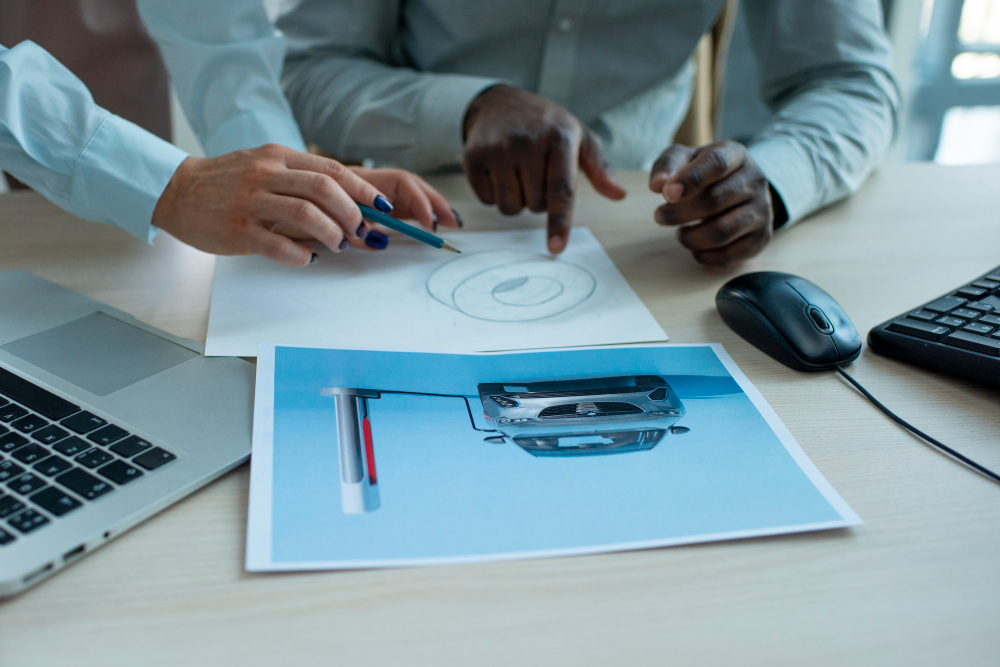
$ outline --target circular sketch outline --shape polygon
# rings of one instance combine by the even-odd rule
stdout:
[[[438,266],[428,275],[425,284],[428,294],[436,301],[457,312],[477,320],[499,322],[531,322],[555,317],[575,308],[588,300],[596,290],[597,278],[588,270],[574,263],[556,260],[547,256],[514,251],[483,251],[450,260]],[[531,269],[521,268],[527,279],[512,289],[517,289],[533,277],[547,279],[559,287],[557,294],[536,303],[519,304],[502,301],[496,297],[496,289],[517,278],[506,278],[487,291],[492,300],[489,306],[499,308],[506,313],[504,317],[489,316],[472,312],[461,304],[459,295],[472,293],[469,283],[492,273],[525,265],[547,265],[556,269],[557,275],[531,275]],[[536,308],[551,303],[559,303],[556,310],[550,309],[543,314],[526,316],[526,312],[517,313],[518,309]],[[475,272],[466,275],[459,270],[456,277],[447,275],[456,271],[456,265],[475,264]],[[567,285],[566,270],[577,277],[578,283]],[[487,264],[486,268],[482,268],[484,258]],[[487,293],[479,289],[478,294]]]

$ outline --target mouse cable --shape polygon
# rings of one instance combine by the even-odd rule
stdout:
[[[892,420],[914,435],[922,439],[935,448],[972,469],[1000,484],[1000,475],[970,459],[913,426],[895,414],[879,401],[840,366],[835,369],[846,379],[867,399],[877,408]]]

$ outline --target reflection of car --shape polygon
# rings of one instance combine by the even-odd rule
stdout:
[[[479,392],[486,416],[501,433],[535,456],[571,456],[618,453],[647,450],[655,446],[684,414],[684,407],[665,379],[654,374],[514,384],[480,384]]]
[[[513,441],[526,451],[536,456],[573,456],[618,453],[647,450],[653,448],[662,438],[667,433],[667,429],[656,428],[640,430],[605,432],[586,435],[561,434],[542,436],[523,435],[512,437]]]

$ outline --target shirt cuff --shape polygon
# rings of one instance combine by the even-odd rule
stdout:
[[[118,116],[109,115],[101,124],[88,143],[74,168],[71,199],[79,215],[95,220],[111,222],[148,243],[156,233],[151,224],[154,209],[162,194],[178,167],[189,156],[184,151]]]
[[[442,165],[461,164],[463,157],[462,127],[468,107],[479,94],[488,88],[504,82],[497,79],[458,75],[436,75],[422,97],[417,118],[417,171],[426,171]]]
[[[753,144],[747,151],[762,170],[771,185],[781,198],[788,213],[788,221],[782,227],[788,227],[814,211],[816,194],[818,190],[815,180],[815,172],[810,160],[793,141],[779,139],[767,139],[759,143]]]
[[[306,151],[306,146],[300,131],[294,119],[289,115],[274,113],[244,113],[229,119],[214,130],[204,143],[204,148],[208,157],[215,157],[239,150],[251,149],[270,143],[279,144],[298,151]]]

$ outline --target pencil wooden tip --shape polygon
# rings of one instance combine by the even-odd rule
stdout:
[[[441,249],[443,249],[460,254],[462,252],[445,240],[442,244]]]

